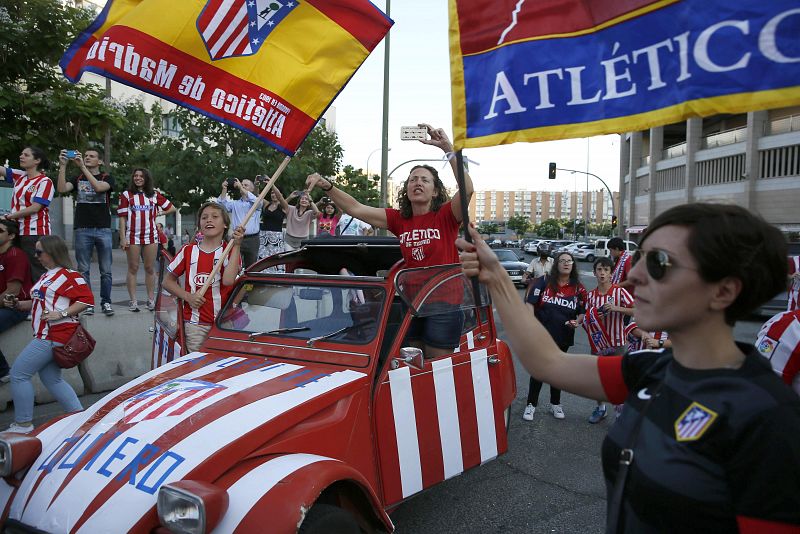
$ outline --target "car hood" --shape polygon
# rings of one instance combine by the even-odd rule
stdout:
[[[519,261],[500,261],[500,264],[506,269],[520,269],[525,270],[530,264]]]
[[[37,435],[43,445],[41,452],[14,495],[12,487],[0,481],[0,497],[4,506],[12,499],[8,517],[47,532],[98,532],[107,530],[109,517],[113,518],[114,529],[121,532],[130,530],[141,518],[154,511],[158,488],[165,483],[186,478],[213,480],[242,458],[282,431],[321,409],[367,385],[367,375],[360,372],[278,362],[259,358],[192,353],[156,369],[111,393],[86,410],[63,418],[41,430]]]

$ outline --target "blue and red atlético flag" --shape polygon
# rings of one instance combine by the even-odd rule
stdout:
[[[94,72],[173,102],[245,131],[289,155],[293,154],[333,100],[370,53],[385,36],[393,22],[368,0],[109,0],[97,19],[74,41],[59,63],[69,81],[77,82],[85,71]]]
[[[800,105],[800,4],[795,0],[449,0],[453,119],[455,148],[490,146],[521,141],[542,141],[639,130],[692,117]]]

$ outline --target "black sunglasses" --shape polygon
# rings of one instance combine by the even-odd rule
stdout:
[[[645,266],[650,277],[654,280],[659,281],[663,279],[669,267],[678,268],[682,268],[692,270],[698,270],[690,267],[680,266],[675,265],[666,251],[655,249],[649,251],[637,250],[632,257],[632,265],[636,265],[643,255],[645,258]]]
[[[41,249],[35,249],[34,251],[34,255],[38,257],[39,256],[45,252]]]

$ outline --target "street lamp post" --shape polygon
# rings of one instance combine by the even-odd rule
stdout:
[[[616,211],[613,194],[608,186],[603,179],[595,174],[584,171],[569,169],[557,168],[557,170],[562,171],[573,173],[579,173],[583,174],[587,176],[587,192],[588,190],[588,176],[592,176],[600,181],[606,189],[608,191],[612,209],[612,216],[616,215]]]
[[[379,147],[371,152],[368,156],[366,164],[366,174],[369,179],[370,174],[369,173],[369,163],[372,156],[373,155],[377,152],[381,151],[383,149]],[[391,147],[387,148],[387,152],[391,151]]]

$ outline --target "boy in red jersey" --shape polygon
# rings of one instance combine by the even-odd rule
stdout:
[[[626,344],[625,316],[633,315],[633,298],[628,291],[612,283],[613,262],[608,257],[600,257],[593,263],[593,271],[597,281],[597,287],[587,293],[586,302],[586,313],[583,323],[589,338],[592,354],[599,355],[621,354]],[[590,423],[594,424],[606,417],[607,411],[605,403],[599,402],[589,418]]]
[[[208,202],[201,206],[198,216],[198,226],[203,236],[202,243],[190,242],[183,247],[168,266],[164,276],[163,287],[169,292],[183,300],[184,329],[186,349],[190,352],[197,351],[205,340],[218,313],[227,298],[241,268],[240,247],[245,231],[241,226],[236,228],[233,235],[234,245],[221,273],[218,272],[205,295],[201,296],[198,292],[221,257],[225,246],[224,238],[230,225],[230,217],[226,209],[215,202]],[[177,277],[184,275],[183,288],[178,284]]]

